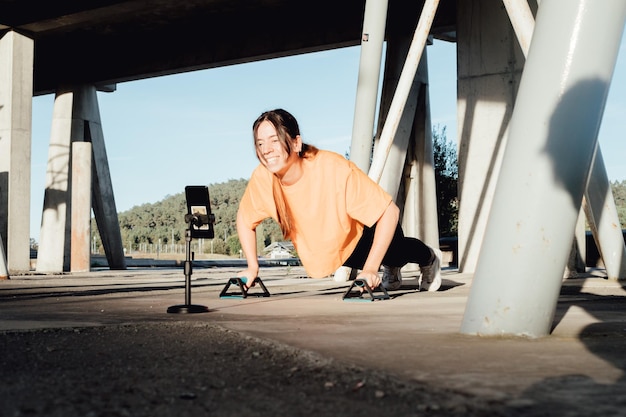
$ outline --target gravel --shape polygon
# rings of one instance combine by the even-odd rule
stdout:
[[[169,322],[80,328],[69,328],[3,332],[0,337],[0,370],[3,380],[0,395],[0,416],[10,417],[25,416],[69,417],[74,416],[158,416],[189,415],[212,416],[377,416],[491,416],[506,415],[503,406],[453,391],[443,392],[420,382],[407,380],[324,358],[316,354],[248,336],[207,323]]]

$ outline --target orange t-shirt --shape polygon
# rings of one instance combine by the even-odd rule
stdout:
[[[327,277],[343,264],[352,253],[362,234],[364,225],[371,227],[376,223],[392,200],[391,196],[359,169],[355,164],[336,153],[320,150],[313,158],[303,159],[303,175],[294,185],[282,186],[284,197],[293,222],[293,229],[291,239],[308,274],[314,278]],[[260,164],[253,172],[239,207],[240,214],[247,227],[253,229],[266,218],[271,217],[277,221],[276,209],[272,191],[272,173]]]

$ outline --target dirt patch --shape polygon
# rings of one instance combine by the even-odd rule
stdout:
[[[247,336],[209,324],[177,322],[98,327],[11,332],[3,332],[0,359],[3,387],[0,393],[0,416],[148,416],[153,417],[179,415],[244,416],[446,416],[499,416],[502,406],[450,391],[445,392],[414,381],[406,381],[352,365],[329,360],[312,353]]]

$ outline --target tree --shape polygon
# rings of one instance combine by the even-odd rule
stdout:
[[[458,167],[456,147],[454,143],[447,140],[446,133],[446,127],[441,128],[438,124],[433,129],[433,148],[435,168],[435,174],[437,194],[439,230],[441,236],[456,236],[458,228]]]
[[[611,187],[615,202],[621,227],[626,224],[626,181],[615,181],[611,183]]]
[[[238,235],[235,234],[228,237],[226,241],[227,254],[233,256],[235,256],[239,254],[242,249],[241,244],[239,240]]]

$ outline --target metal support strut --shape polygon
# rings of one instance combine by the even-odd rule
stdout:
[[[342,296],[343,301],[365,301],[386,300],[391,299],[384,287],[380,285],[374,289],[370,287],[366,280],[362,279],[355,279],[346,292],[343,297]],[[382,294],[374,294],[374,290],[381,289]],[[356,286],[359,289],[355,289]]]
[[[233,277],[235,278],[230,278],[220,294],[220,298],[247,298],[248,295],[253,295],[259,297],[268,297],[271,295],[259,277],[255,278],[250,288],[246,288],[247,279],[244,277]],[[257,293],[251,294],[248,292],[258,283],[262,291],[261,293]],[[235,285],[239,288],[240,292],[232,292],[228,293],[228,290],[231,285]]]

